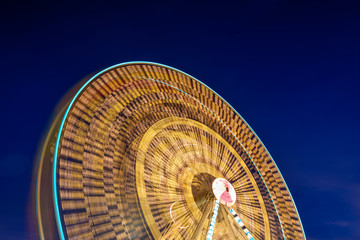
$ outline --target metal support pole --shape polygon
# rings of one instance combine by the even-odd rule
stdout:
[[[230,212],[233,216],[235,220],[240,226],[246,234],[249,239],[250,240],[254,240],[253,236],[251,234],[245,226],[241,219],[239,217],[233,209],[232,207],[230,210]]]
[[[218,213],[219,207],[219,202],[217,199],[215,203],[214,211],[211,221],[209,229],[207,235],[206,240],[211,240],[214,232],[214,230],[216,219]]]

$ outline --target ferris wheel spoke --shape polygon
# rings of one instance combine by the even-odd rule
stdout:
[[[247,229],[242,221],[232,207],[230,210],[230,212],[232,215],[237,224],[240,225],[241,229],[245,232],[246,236],[250,239],[248,240],[254,240],[253,236],[251,234],[248,229]]]

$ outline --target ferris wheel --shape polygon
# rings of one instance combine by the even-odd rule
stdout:
[[[37,219],[40,238],[81,239],[277,239],[305,239],[303,228],[294,202],[283,178],[274,161],[261,141],[242,117],[223,99],[207,86],[188,74],[168,66],[147,62],[130,62],[113,66],[102,71],[87,80],[72,93],[69,101],[65,102],[55,117],[41,148],[39,164],[37,169],[36,202]]]

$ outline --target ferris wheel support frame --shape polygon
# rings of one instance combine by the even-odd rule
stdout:
[[[233,209],[232,207],[230,210],[230,212],[232,215],[237,224],[239,224],[241,228],[245,233],[249,239],[250,240],[254,240],[254,239],[249,230],[247,229],[242,221],[237,214]]]
[[[214,210],[210,225],[209,229],[208,230],[206,240],[212,240],[212,238],[214,231],[216,220],[218,214],[219,208],[219,203],[221,203],[217,200],[216,200],[214,208]]]

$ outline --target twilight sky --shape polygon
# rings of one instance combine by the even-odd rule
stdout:
[[[15,1],[2,6],[0,10],[1,48],[1,110],[0,189],[0,235],[6,239],[31,239],[31,235],[26,228],[26,215],[30,194],[30,185],[36,150],[56,104],[66,92],[86,75],[121,62],[134,61],[148,61],[162,63],[184,71],[205,83],[231,104],[245,119],[265,144],[280,169],[296,203],[308,240],[360,239],[360,160],[359,156],[360,116],[360,22],[359,7],[355,2],[339,1],[272,0],[204,1],[162,1],[106,1],[99,2],[81,1],[49,1],[33,4]]]

